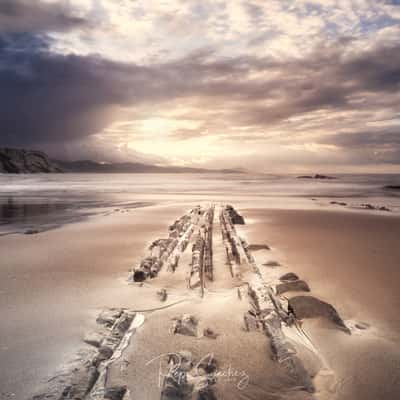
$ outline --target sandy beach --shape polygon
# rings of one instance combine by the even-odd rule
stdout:
[[[14,398],[23,399],[36,392],[38,386],[81,347],[83,334],[94,324],[97,313],[105,306],[125,306],[131,304],[132,289],[125,283],[130,268],[139,261],[144,249],[153,238],[163,232],[171,219],[181,214],[184,206],[145,208],[99,217],[35,235],[13,235],[0,237],[1,270],[0,287],[2,322],[0,330],[2,368],[0,390],[2,399]],[[140,298],[135,302],[140,306]]]
[[[204,298],[187,289],[187,277],[190,259],[184,256],[174,274],[163,269],[155,279],[148,280],[141,286],[127,283],[130,268],[138,264],[148,245],[157,238],[165,236],[168,225],[190,208],[191,204],[152,206],[97,217],[36,235],[11,235],[0,238],[0,250],[2,255],[1,286],[2,305],[1,344],[2,365],[8,365],[1,375],[2,398],[28,398],[45,386],[47,379],[80,348],[90,347],[82,342],[83,335],[95,327],[96,316],[104,307],[124,307],[134,310],[152,309],[161,306],[156,294],[161,287],[168,291],[167,304],[184,301],[169,308],[144,313],[146,322],[137,330],[123,356],[111,369],[110,378],[113,383],[127,386],[132,399],[157,399],[160,395],[160,365],[158,357],[166,353],[188,349],[198,359],[212,353],[218,361],[222,376],[217,381],[214,391],[217,398],[225,399],[303,399],[312,397],[349,400],[385,398],[395,400],[399,395],[399,376],[400,354],[396,343],[400,337],[400,320],[397,314],[400,299],[396,287],[399,278],[397,236],[400,229],[400,218],[345,211],[253,209],[237,206],[247,224],[236,229],[251,244],[267,244],[272,249],[254,251],[258,263],[276,261],[280,267],[263,266],[263,274],[276,276],[293,271],[309,284],[312,295],[334,305],[344,321],[360,321],[368,323],[369,328],[348,336],[320,318],[303,321],[303,327],[336,376],[334,388],[312,394],[296,389],[296,385],[272,362],[267,337],[259,332],[246,332],[243,328],[243,316],[250,304],[238,298],[237,289],[242,283],[232,277],[225,260],[218,223],[214,232],[214,281],[208,284]],[[171,319],[183,314],[194,314],[203,327],[209,327],[218,334],[217,339],[187,337],[170,333]],[[306,358],[306,366],[312,370],[316,365]],[[288,298],[299,293],[285,293]],[[241,378],[248,383],[240,386]]]

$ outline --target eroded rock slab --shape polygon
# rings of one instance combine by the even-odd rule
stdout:
[[[296,281],[291,281],[283,283],[280,284],[276,286],[276,292],[278,295],[291,291],[299,291],[310,292],[310,289],[308,285],[305,281],[301,280],[294,280]]]
[[[285,281],[294,281],[299,280],[299,276],[292,272],[290,272],[281,276],[279,279],[284,282]]]
[[[346,332],[350,334],[350,331],[334,307],[330,304],[316,298],[312,296],[297,296],[289,299],[288,304],[289,311],[293,313],[298,319],[313,318],[320,317],[328,319],[340,328]]]
[[[248,250],[252,251],[267,250],[271,250],[269,246],[265,244],[251,244],[248,246]]]

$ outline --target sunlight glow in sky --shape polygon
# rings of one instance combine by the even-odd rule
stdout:
[[[400,3],[393,0],[134,0],[1,0],[0,5],[0,80],[2,84],[0,127],[3,134],[0,145],[40,148],[59,158],[137,161],[166,164],[231,168],[239,166],[268,172],[291,171],[400,171]]]

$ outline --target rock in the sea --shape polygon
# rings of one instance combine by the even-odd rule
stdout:
[[[328,319],[339,327],[346,332],[350,334],[350,331],[334,307],[330,304],[311,296],[297,296],[289,299],[288,304],[288,308],[289,312],[293,313],[298,319],[311,318],[322,317]]]
[[[52,162],[50,160],[46,154],[42,152],[19,149],[4,148],[0,148],[0,173],[39,173],[62,172],[60,168]]]
[[[197,336],[197,332],[198,320],[193,316],[188,314],[184,314],[180,317],[174,318],[174,322],[172,328],[172,333],[176,334],[180,334],[188,336]]]
[[[283,275],[279,278],[282,281],[294,281],[299,280],[299,276],[292,272],[290,272]]]
[[[347,206],[347,203],[346,202],[332,201],[329,203],[333,205]]]
[[[337,179],[336,177],[325,175],[320,174],[319,174],[312,175],[305,175],[297,176],[297,179]]]
[[[305,281],[301,280],[294,280],[296,281],[291,281],[283,283],[280,284],[276,286],[276,291],[278,295],[282,294],[289,291],[302,291],[307,292],[311,291],[308,285]]]
[[[384,206],[376,206],[369,203],[364,203],[360,205],[363,208],[369,210],[387,211],[389,212],[392,210]]]
[[[400,190],[400,185],[388,185],[384,186],[384,189],[393,190]]]
[[[24,234],[27,235],[31,235],[38,234],[39,232],[39,230],[35,229],[28,229],[24,231]]]
[[[104,396],[105,399],[114,400],[123,400],[123,398],[127,390],[127,387],[125,386],[117,386],[119,387],[114,387],[106,388],[106,390]]]

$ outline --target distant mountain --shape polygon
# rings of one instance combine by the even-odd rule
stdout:
[[[132,162],[114,163],[102,163],[90,160],[70,161],[53,160],[53,162],[61,168],[64,172],[85,173],[241,173],[241,170],[229,169],[214,170],[208,169],[173,166],[159,166],[148,164]]]
[[[51,161],[45,153],[38,151],[25,150],[21,149],[0,148],[0,173],[48,173],[61,172],[61,169]]]
[[[173,166],[160,166],[134,162],[112,163],[102,163],[90,160],[69,161],[55,160],[50,159],[44,152],[20,149],[0,148],[0,173],[53,173],[57,172],[74,173],[243,173],[243,169],[222,169],[218,170]]]

